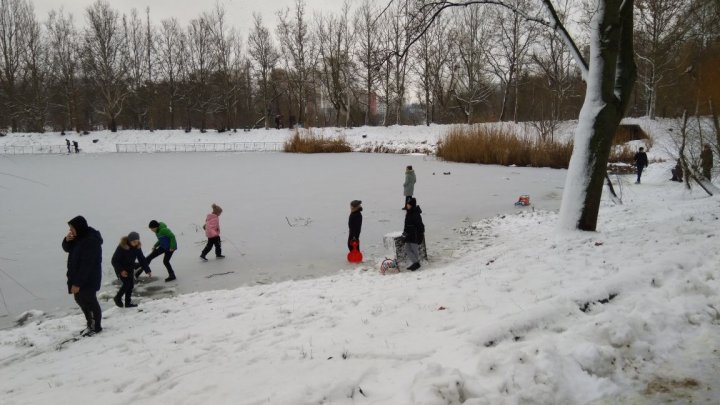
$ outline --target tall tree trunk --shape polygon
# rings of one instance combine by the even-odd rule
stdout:
[[[633,47],[633,0],[602,0],[593,22],[590,50],[591,56],[589,66],[586,96],[580,115],[562,201],[560,218],[561,226],[567,228],[594,231],[596,227],[604,179],[613,136],[627,108],[636,77]]]

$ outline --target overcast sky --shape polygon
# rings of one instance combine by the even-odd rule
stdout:
[[[204,11],[213,10],[216,0],[109,0],[110,5],[122,14],[129,14],[134,7],[143,14],[146,7],[150,7],[151,20],[158,24],[163,19],[175,17],[183,24],[198,16]],[[233,26],[239,29],[242,34],[246,35],[252,23],[252,13],[257,12],[261,13],[267,27],[274,28],[276,24],[275,11],[289,7],[294,8],[295,0],[219,0],[220,4],[224,6],[227,14],[227,20]],[[81,26],[85,25],[85,9],[95,1],[93,0],[30,0],[35,8],[36,15],[40,21],[46,21],[49,11],[63,8],[68,12],[73,14],[77,24]],[[310,17],[316,12],[340,11],[343,0],[306,0],[306,13]],[[359,0],[349,0],[352,7],[359,4]]]

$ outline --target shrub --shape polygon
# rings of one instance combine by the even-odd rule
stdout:
[[[628,145],[620,145],[616,146],[613,146],[607,163],[621,163],[634,164],[634,158],[636,151]]]
[[[346,141],[344,137],[332,138],[326,138],[319,136],[308,130],[303,130],[303,135],[297,128],[293,135],[284,145],[284,151],[291,153],[343,153],[352,151],[351,145]]]
[[[438,144],[437,156],[448,161],[468,163],[510,165],[559,168],[567,168],[572,151],[572,142],[563,143],[549,140],[544,141],[528,136],[520,136],[508,128],[494,126],[475,125],[471,126],[453,126]]]

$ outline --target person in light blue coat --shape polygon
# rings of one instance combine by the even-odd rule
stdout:
[[[406,166],[405,181],[403,185],[404,191],[405,201],[406,205],[412,198],[414,194],[414,186],[416,182],[416,175],[411,165]],[[404,210],[406,209],[404,204],[403,209]]]

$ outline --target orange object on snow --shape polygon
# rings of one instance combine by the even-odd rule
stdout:
[[[347,254],[347,258],[348,262],[354,263],[358,263],[362,262],[363,258],[363,257],[362,253],[358,250],[358,241],[356,240],[351,241],[352,247],[352,251],[351,251]]]
[[[521,195],[515,205],[522,206],[526,206],[530,205],[530,196],[528,195]]]

